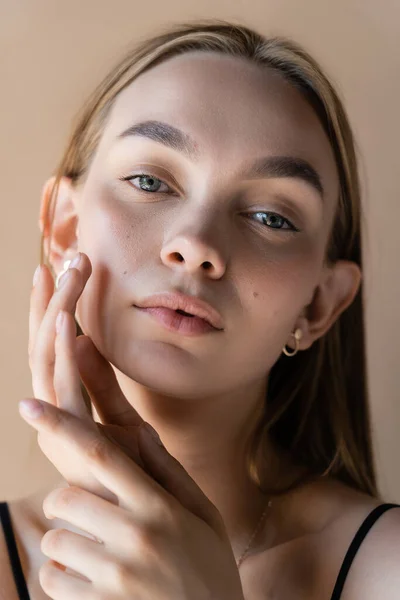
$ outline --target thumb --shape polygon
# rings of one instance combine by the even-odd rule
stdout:
[[[170,454],[162,443],[157,433],[146,421],[140,426],[138,438],[140,455],[147,471],[152,477],[184,507],[207,523],[217,532],[224,536],[225,529],[221,515],[215,506],[204,493],[178,460]]]

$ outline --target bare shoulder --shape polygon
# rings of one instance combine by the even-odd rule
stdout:
[[[339,600],[375,600],[380,597],[389,600],[399,600],[400,593],[400,507],[394,507],[385,511],[377,518],[364,537],[352,561]],[[376,507],[386,502],[348,489],[344,496],[344,501],[341,511],[323,531],[317,543],[317,553],[319,564],[317,571],[319,575],[312,597],[319,600],[324,599],[331,600],[333,589],[345,556],[356,534],[367,517]]]
[[[306,486],[293,494],[290,504],[284,504],[283,523],[291,523],[285,535],[266,544],[265,548],[244,562],[241,576],[246,600],[333,600],[332,595],[343,561],[355,535],[373,509],[386,501],[355,490],[344,484],[330,480]],[[400,507],[394,507],[382,514],[373,525],[359,547],[346,578],[340,600],[375,600],[380,597],[389,600],[400,600]]]

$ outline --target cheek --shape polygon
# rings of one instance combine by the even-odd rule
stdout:
[[[83,331],[95,339],[99,337],[101,330],[105,331],[109,327],[102,320],[106,314],[109,325],[113,319],[113,314],[127,307],[135,296],[135,286],[138,274],[149,261],[149,254],[155,243],[155,221],[149,219],[144,206],[129,206],[107,194],[92,193],[91,198],[86,201],[84,210],[81,212],[79,226],[79,249],[87,254],[92,264],[92,273],[77,304],[77,317]]]
[[[321,270],[320,257],[315,241],[311,244],[306,244],[293,250],[286,249],[275,252],[274,258],[270,253],[268,260],[248,265],[242,280],[241,296],[243,300],[242,307],[245,317],[243,321],[258,341],[260,351],[262,345],[273,348],[279,348],[287,341],[287,337],[296,319],[310,302],[316,288]]]
[[[154,248],[157,237],[157,229],[162,236],[161,225],[157,219],[151,217],[151,212],[147,204],[123,201],[114,193],[106,187],[98,192],[90,191],[91,199],[86,202],[80,220],[80,247],[94,261],[111,267],[116,276],[126,273],[132,274],[138,265],[142,265],[149,256],[150,248]],[[91,200],[95,197],[96,201]]]

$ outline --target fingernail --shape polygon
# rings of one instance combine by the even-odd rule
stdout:
[[[33,286],[35,286],[37,284],[39,277],[41,269],[41,264],[39,264],[36,269],[34,273],[33,280]]]
[[[19,402],[19,409],[21,413],[25,416],[29,418],[34,419],[40,416],[43,412],[43,407],[41,403],[34,399],[24,399]]]
[[[79,264],[81,256],[81,253],[78,253],[71,262],[69,266],[69,268],[71,268],[75,267]]]
[[[148,423],[147,422],[144,426],[146,430],[152,438],[158,445],[163,446],[164,446],[158,434],[154,428]]]
[[[68,281],[70,274],[70,269],[68,268],[66,272],[59,278],[57,289],[58,289],[62,288],[64,284]]]

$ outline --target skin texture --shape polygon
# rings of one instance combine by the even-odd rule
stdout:
[[[291,332],[299,326],[303,333],[299,352],[310,347],[315,340],[324,335],[354,298],[362,278],[358,265],[344,260],[327,269],[322,263],[336,208],[339,185],[332,151],[317,117],[299,93],[276,74],[234,58],[195,52],[168,60],[140,76],[118,96],[83,185],[75,189],[65,177],[58,195],[50,259],[57,272],[78,250],[88,254],[93,272],[78,302],[76,315],[81,327],[113,367],[124,394],[139,414],[157,430],[168,451],[179,461],[221,513],[234,549],[243,550],[267,500],[246,475],[243,462],[243,449],[266,394],[268,374],[286,344],[292,346]],[[204,298],[220,312],[225,327],[223,332],[191,338],[169,332],[131,306],[147,295],[175,288]],[[296,156],[308,160],[319,173],[325,190],[324,203],[304,182],[294,179],[263,179],[247,181],[238,175],[245,165],[259,157],[273,154]],[[137,137],[117,141],[116,136],[133,123],[154,118],[181,128],[195,138],[201,158],[197,163],[153,141]],[[269,228],[250,212],[276,211],[302,231],[296,233]],[[140,174],[143,169],[163,181],[160,193],[140,192],[140,180],[120,181],[123,176]],[[43,189],[40,224],[43,232],[47,227],[44,216],[54,179],[50,177]],[[295,502],[293,512],[285,511],[285,539],[294,534],[297,527]],[[271,513],[269,528],[276,529],[280,520]],[[283,193],[293,203],[289,205],[276,196]],[[271,448],[271,480],[276,458]]]

